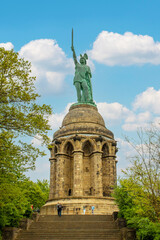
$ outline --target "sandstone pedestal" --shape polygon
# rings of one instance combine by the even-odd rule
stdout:
[[[83,208],[86,207],[86,214],[92,214],[91,210],[91,206],[95,207],[94,213],[97,214],[108,215],[118,210],[113,198],[111,195],[113,187],[116,183],[116,150],[117,152],[116,144],[113,133],[106,128],[103,118],[98,112],[97,107],[87,104],[78,104],[76,105],[72,105],[68,113],[63,120],[62,126],[55,134],[52,142],[50,164],[51,164],[50,171],[50,192],[49,199],[46,204],[42,207],[41,212],[42,215],[56,215],[57,213],[56,206],[59,201],[63,206],[63,214],[72,215],[79,214],[83,214]]]

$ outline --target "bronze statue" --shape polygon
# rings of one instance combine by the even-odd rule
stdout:
[[[75,65],[75,71],[74,82],[73,84],[75,85],[77,92],[77,97],[78,103],[88,103],[93,104],[95,105],[93,101],[92,91],[91,78],[92,76],[90,68],[87,64],[86,66],[86,62],[88,58],[87,54],[86,53],[82,56],[80,53],[80,64],[77,60],[77,59],[73,44],[73,28],[72,30],[72,44],[71,49],[73,53],[73,57]]]

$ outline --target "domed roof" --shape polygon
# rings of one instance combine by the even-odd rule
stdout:
[[[109,137],[109,138],[113,138],[113,133],[106,128],[105,125],[104,121],[102,117],[95,106],[87,104],[78,104],[76,105],[72,105],[69,110],[69,111],[64,118],[63,122],[62,123],[62,127],[54,134],[54,138],[60,137],[61,136],[65,136],[73,134],[96,134]]]
[[[94,123],[99,124],[103,126],[105,126],[105,125],[104,121],[102,117],[99,113],[97,109],[97,107],[90,105],[84,104],[80,104],[82,105],[76,105],[71,106],[71,107],[68,113],[65,117],[62,123],[62,127],[72,123]]]

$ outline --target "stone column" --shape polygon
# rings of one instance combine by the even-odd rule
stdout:
[[[115,170],[114,173],[115,179],[114,184],[117,185],[117,162],[118,162],[115,156],[114,161],[115,162],[114,165]]]
[[[93,152],[92,157],[91,164],[93,164],[92,167],[92,171],[93,187],[93,195],[96,196],[101,197],[103,195],[103,191],[102,176],[102,152],[100,151],[95,151],[97,152]]]
[[[113,187],[116,183],[116,165],[115,156],[109,156],[110,166],[110,186]]]
[[[56,192],[55,197],[58,198],[63,198],[65,196],[64,189],[64,178],[65,180],[64,171],[64,161],[65,155],[62,153],[58,153],[57,156],[57,161],[56,176]]]
[[[56,187],[56,158],[52,158],[48,159],[50,160],[50,187],[49,200],[53,199],[55,195]]]
[[[78,151],[74,151],[73,156],[73,196],[83,196],[83,151],[79,150]]]

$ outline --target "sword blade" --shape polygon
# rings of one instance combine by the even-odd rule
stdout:
[[[72,29],[72,48],[73,46],[73,27]]]

